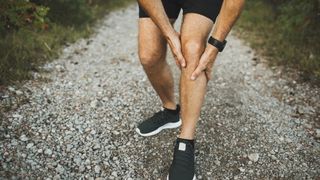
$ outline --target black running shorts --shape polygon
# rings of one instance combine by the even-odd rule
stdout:
[[[177,19],[181,9],[183,10],[183,14],[190,13],[196,13],[204,16],[210,18],[214,23],[220,11],[222,4],[223,0],[162,0],[163,5],[167,15],[170,19]],[[149,17],[147,13],[143,10],[143,9],[139,4],[139,17],[141,18],[145,17]]]

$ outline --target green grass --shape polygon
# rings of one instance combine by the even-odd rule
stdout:
[[[268,59],[271,65],[282,65],[285,67],[289,67],[292,69],[296,69],[303,73],[302,76],[304,80],[311,80],[315,82],[319,82],[320,76],[320,35],[319,26],[309,27],[304,30],[299,29],[299,25],[295,28],[294,24],[299,22],[303,14],[299,17],[299,12],[291,7],[283,7],[288,9],[286,16],[282,17],[281,15],[276,18],[271,7],[263,1],[247,1],[246,6],[241,17],[237,23],[236,27],[239,37],[243,38],[249,42],[252,47],[258,51],[258,53],[262,55]],[[290,19],[288,13],[292,13],[298,16]]]
[[[10,33],[4,37],[0,37],[0,85],[6,85],[23,81],[23,80],[30,79],[31,75],[30,71],[38,71],[40,65],[57,57],[65,44],[74,42],[80,38],[86,38],[93,32],[92,25],[100,19],[107,13],[111,11],[125,6],[136,1],[130,0],[111,0],[107,1],[103,1],[98,5],[91,6],[92,11],[90,13],[92,20],[76,27],[54,23],[50,23],[49,29],[45,31],[34,31],[23,29]]]

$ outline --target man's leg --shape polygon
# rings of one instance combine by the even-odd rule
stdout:
[[[166,57],[167,43],[160,30],[150,18],[139,18],[139,55],[140,61],[153,87],[159,96],[161,100],[164,107],[170,109],[176,109],[176,104],[174,94],[174,82],[171,70],[165,59]],[[172,23],[175,21],[171,19]]]
[[[180,135],[179,137],[185,139],[194,139],[196,124],[199,118],[200,114],[201,107],[204,100],[205,92],[206,92],[207,80],[205,74],[203,73],[194,81],[190,79],[192,73],[197,66],[201,56],[205,49],[205,48],[209,34],[213,26],[213,22],[209,19],[201,15],[193,13],[187,13],[184,17],[181,29],[181,34],[182,48],[183,54],[187,62],[187,67],[182,70],[180,81],[180,90],[181,112],[182,123]]]

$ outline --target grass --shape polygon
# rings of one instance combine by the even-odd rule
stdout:
[[[49,29],[45,31],[34,31],[23,29],[9,34],[4,37],[0,37],[0,85],[7,85],[23,81],[32,77],[30,72],[39,70],[38,67],[44,63],[57,57],[65,44],[74,42],[80,38],[86,38],[93,32],[92,25],[100,19],[107,13],[111,11],[125,6],[135,1],[132,0],[110,0],[108,1],[103,1],[98,5],[91,6],[91,16],[93,20],[77,27],[59,24],[55,23],[51,23]]]
[[[252,47],[258,51],[258,53],[262,55],[268,59],[271,65],[281,65],[285,67],[288,67],[292,70],[297,70],[302,73],[302,79],[314,82],[319,82],[320,78],[320,36],[319,27],[317,26],[313,29],[308,29],[303,31],[291,27],[290,21],[284,21],[282,17],[275,18],[272,7],[265,3],[265,1],[248,1],[241,17],[237,23],[236,28],[238,35],[248,41]],[[300,19],[293,19],[294,23]]]

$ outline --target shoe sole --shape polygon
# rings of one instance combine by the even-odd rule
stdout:
[[[139,128],[136,128],[136,132],[142,136],[146,137],[149,136],[155,135],[162,131],[162,130],[167,129],[171,129],[176,128],[180,126],[181,126],[182,121],[181,120],[180,118],[179,121],[174,123],[168,123],[151,132],[149,133],[141,133]]]
[[[192,180],[196,180],[196,177],[195,174]],[[169,175],[167,175],[167,180],[169,180]]]

